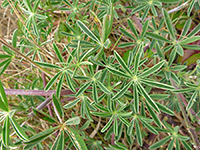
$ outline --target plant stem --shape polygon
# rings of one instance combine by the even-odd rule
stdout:
[[[185,96],[181,95],[183,96],[179,96],[182,94],[178,94],[178,99],[179,103],[184,119],[186,123],[186,125],[191,136],[194,142],[194,147],[196,150],[200,150],[200,145],[198,137],[195,131],[195,129],[191,124],[187,115],[184,107],[182,103],[183,99],[181,99]],[[171,82],[173,86],[177,89],[179,89],[175,82],[174,83],[173,79],[170,79]]]

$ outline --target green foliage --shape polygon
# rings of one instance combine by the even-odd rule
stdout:
[[[85,150],[90,149],[107,150],[150,149],[190,149],[199,147],[198,129],[200,109],[200,63],[198,54],[189,57],[188,61],[196,67],[191,71],[189,64],[179,61],[179,57],[188,58],[185,50],[199,52],[200,30],[200,24],[194,25],[199,15],[194,9],[200,7],[200,1],[192,0],[185,1],[177,0],[134,0],[130,1],[108,0],[95,0],[87,1],[73,0],[56,1],[52,0],[44,1],[14,0],[10,1],[4,0],[1,6],[4,10],[7,6],[18,18],[18,27],[13,33],[12,40],[7,41],[0,37],[0,41],[3,45],[0,52],[0,72],[2,83],[0,80],[0,121],[1,125],[0,132],[0,143],[1,149],[48,149],[57,150],[72,149]],[[173,17],[173,13],[185,11],[184,21],[179,18]],[[15,69],[20,72],[12,75],[8,72]],[[181,30],[175,27],[180,23],[184,24]],[[21,77],[24,68],[31,68]],[[152,141],[145,140],[150,137],[154,137]],[[11,97],[6,95],[17,95]],[[21,92],[16,94],[17,90]]]

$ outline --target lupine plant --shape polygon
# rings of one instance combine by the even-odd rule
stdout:
[[[161,149],[175,149],[200,150],[200,110],[200,52],[200,27],[199,20],[200,0],[94,0],[89,1],[85,0],[3,0],[1,4],[1,10],[9,11],[9,15],[14,15],[16,24],[11,37],[2,35],[0,39],[1,46],[0,55],[0,146],[2,150],[15,149],[42,149],[63,150],[67,149],[88,150],[104,150]]]

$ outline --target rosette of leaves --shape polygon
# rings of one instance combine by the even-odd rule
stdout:
[[[151,32],[147,32],[147,36],[160,41],[165,42],[170,44],[164,48],[163,51],[165,52],[171,49],[172,49],[172,51],[169,57],[169,61],[168,64],[170,67],[173,62],[177,53],[181,56],[185,55],[184,54],[184,52],[183,48],[194,50],[199,50],[199,47],[195,45],[188,45],[186,44],[191,43],[200,40],[200,36],[194,36],[199,32],[200,28],[200,25],[198,25],[188,34],[187,34],[190,28],[191,23],[191,19],[190,19],[186,22],[181,34],[179,38],[176,37],[176,33],[173,28],[170,17],[166,10],[164,9],[162,10],[166,26],[169,32],[170,38],[172,40],[169,40],[157,34]]]
[[[69,16],[67,17],[67,21],[72,20],[70,21],[74,22],[76,21],[76,17],[80,17],[78,16],[81,15],[81,9],[85,7],[85,3],[81,2],[80,4],[79,1],[80,0],[72,0],[72,3],[71,3],[67,0],[63,0],[62,2],[67,6],[59,9],[63,11],[67,11],[70,12]]]
[[[0,107],[1,111],[0,114],[1,122],[4,121],[1,134],[1,147],[2,149],[11,148],[16,148],[18,144],[23,144],[27,145],[23,148],[26,149],[30,149],[41,143],[44,140],[54,133],[58,131],[59,131],[55,141],[52,146],[52,149],[58,149],[65,150],[64,133],[68,135],[71,141],[76,148],[77,149],[82,149],[87,150],[87,148],[83,140],[76,130],[71,127],[73,125],[77,125],[81,122],[79,117],[73,117],[65,121],[64,117],[64,113],[61,102],[53,94],[53,102],[54,110],[58,120],[57,120],[46,113],[37,109],[33,108],[33,111],[36,116],[45,121],[53,125],[54,123],[54,127],[51,127],[48,129],[32,136],[30,137],[29,138],[25,132],[29,128],[24,128],[19,125],[16,120],[14,116],[15,112],[15,110],[10,110],[7,98],[2,84],[0,81]],[[17,139],[17,143],[13,143],[11,137],[11,131],[12,131],[10,127],[12,125],[14,131],[18,138],[14,138]]]
[[[164,121],[163,122],[167,129],[158,129],[159,132],[169,133],[169,135],[159,141],[155,143],[148,148],[152,149],[156,149],[160,148],[160,147],[165,145],[168,141],[170,141],[167,147],[167,149],[172,150],[174,149],[174,146],[176,150],[180,150],[181,149],[180,145],[180,141],[183,144],[184,148],[188,150],[192,150],[191,146],[186,142],[186,141],[190,139],[188,136],[184,136],[178,133],[180,128],[179,126],[176,126],[172,128],[169,124]]]
[[[200,92],[199,88],[200,90],[200,85],[199,80],[197,80],[197,84],[196,84],[189,82],[185,82],[185,84],[187,87],[188,88],[178,89],[177,89],[172,92],[177,93],[187,93],[187,94],[191,93],[190,98],[188,101],[188,103],[186,107],[186,110],[189,111],[191,107],[195,108],[196,111],[198,111],[198,107],[197,105],[199,102]],[[193,107],[194,106],[196,107]]]

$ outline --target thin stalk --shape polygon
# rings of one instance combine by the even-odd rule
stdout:
[[[178,94],[178,99],[179,103],[184,119],[189,132],[194,142],[194,147],[196,150],[200,150],[200,145],[198,137],[195,131],[195,129],[191,124],[189,119],[187,115],[184,107],[182,103],[183,99],[182,101],[183,94],[181,97],[181,94]],[[179,89],[177,85],[176,84],[173,79],[170,79],[171,82],[173,86],[177,89]]]

